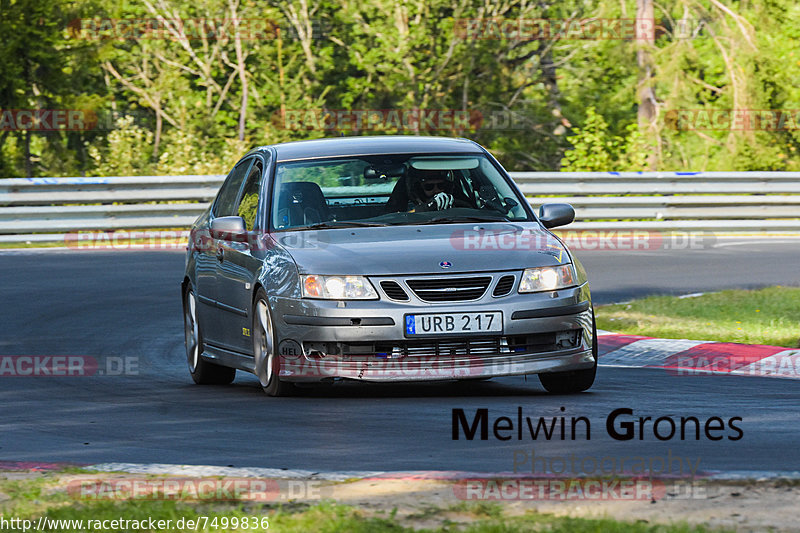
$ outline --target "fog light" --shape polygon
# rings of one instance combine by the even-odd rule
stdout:
[[[579,342],[579,338],[581,330],[573,330],[569,331],[557,332],[555,336],[555,343],[557,348],[560,349],[573,348],[577,346]]]
[[[336,352],[335,346],[329,346],[329,343],[321,342],[311,342],[307,343],[304,343],[304,351],[306,358],[310,360],[317,359],[321,359],[327,357],[328,355]]]

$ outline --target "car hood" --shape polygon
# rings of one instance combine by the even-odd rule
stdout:
[[[569,254],[560,241],[534,223],[470,223],[465,224],[419,225],[334,229],[281,232],[273,235],[279,245],[286,249],[294,259],[301,274],[401,275],[452,272],[469,272],[523,269],[528,267],[551,266],[570,262]]]

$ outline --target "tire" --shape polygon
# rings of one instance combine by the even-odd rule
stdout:
[[[255,366],[255,373],[265,393],[272,397],[286,396],[294,392],[294,386],[290,383],[281,380],[279,376],[280,368],[280,359],[276,352],[274,331],[267,296],[263,289],[259,288],[253,302],[253,325],[252,329]]]
[[[594,366],[588,369],[563,372],[547,373],[539,374],[539,379],[542,385],[549,393],[560,394],[566,394],[582,392],[589,389],[593,385],[596,375],[598,355],[597,332],[594,316],[594,312],[592,310],[592,326],[593,346],[592,351],[594,359]]]
[[[188,367],[195,384],[219,384],[224,385],[229,384],[235,379],[236,369],[215,364],[203,359],[202,355],[203,349],[203,341],[202,332],[197,319],[197,301],[191,286],[185,293],[184,302],[184,318],[185,340]]]

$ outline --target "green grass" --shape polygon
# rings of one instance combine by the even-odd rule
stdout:
[[[763,344],[797,348],[800,341],[800,288],[779,286],[755,290],[729,290],[688,298],[680,298],[669,296],[652,296],[625,304],[618,304],[596,307],[597,328],[620,333],[650,336],[664,338],[680,338],[754,344]]]
[[[291,533],[414,533],[504,533],[549,531],[559,533],[594,533],[611,532],[664,533],[704,532],[708,529],[683,524],[657,525],[644,522],[622,522],[611,519],[591,519],[559,517],[530,510],[523,515],[508,516],[501,504],[493,502],[460,502],[449,507],[423,506],[422,512],[406,517],[398,516],[398,509],[369,512],[356,507],[327,501],[312,505],[301,503],[274,505],[243,502],[186,502],[137,500],[113,501],[76,501],[65,492],[63,483],[58,485],[58,474],[49,473],[40,477],[16,481],[0,480],[0,491],[11,499],[0,502],[0,515],[7,520],[13,518],[28,519],[35,523],[41,515],[51,520],[155,520],[171,520],[170,526],[157,531],[265,531],[260,528],[231,528],[233,519],[268,519],[270,532]],[[229,527],[176,528],[178,520],[202,520],[201,516],[228,522]],[[71,532],[76,529],[51,527],[43,531]],[[423,526],[413,520],[425,520],[427,529],[418,529]],[[127,530],[110,528],[103,531],[115,532]],[[135,531],[151,531],[145,528]]]
[[[51,520],[112,520],[119,519],[143,521],[148,519],[170,521],[170,527],[158,531],[187,531],[174,526],[181,520],[197,520],[208,516],[208,523],[216,517],[220,522],[224,518],[229,525],[236,519],[267,517],[269,524],[268,531],[284,533],[411,533],[415,532],[432,533],[508,533],[542,531],[561,533],[594,533],[613,532],[660,533],[704,532],[708,529],[683,524],[669,525],[656,525],[640,522],[630,523],[607,519],[591,519],[560,517],[530,511],[524,515],[506,516],[498,511],[488,518],[479,513],[473,517],[474,521],[457,523],[448,518],[453,511],[443,510],[425,516],[430,521],[438,521],[442,525],[424,529],[417,529],[401,524],[401,519],[391,514],[387,517],[370,516],[355,507],[326,502],[298,510],[290,510],[280,507],[250,507],[240,504],[210,504],[192,505],[168,501],[143,501],[139,502],[101,502],[89,504],[74,504],[48,509],[46,515]],[[260,528],[205,528],[200,525],[198,531],[265,531]],[[19,514],[12,512],[4,515],[37,520],[39,515]],[[49,529],[45,531],[75,531],[71,529]],[[125,529],[106,529],[111,532]],[[461,512],[462,517],[469,513]]]

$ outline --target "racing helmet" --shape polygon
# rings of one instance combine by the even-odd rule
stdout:
[[[407,181],[409,197],[419,199],[423,199],[428,197],[432,194],[440,191],[452,194],[453,191],[454,179],[452,171],[448,170],[423,170],[412,167],[408,170]]]

